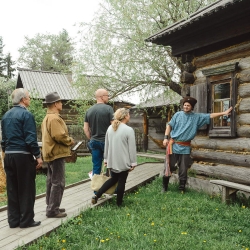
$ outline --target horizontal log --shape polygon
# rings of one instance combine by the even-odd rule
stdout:
[[[183,71],[181,75],[181,82],[183,83],[192,84],[195,80],[193,73],[189,73],[185,71]]]
[[[221,137],[218,141],[218,139],[212,139],[208,137],[200,136],[196,136],[191,142],[192,149],[198,149],[200,148],[217,150],[230,151],[249,152],[250,152],[250,140],[246,138],[222,139]],[[250,131],[250,127],[248,127],[249,132]]]
[[[245,98],[243,99],[242,99],[239,105],[239,112],[242,113],[250,113],[250,98]]]
[[[214,163],[230,165],[239,166],[250,168],[250,155],[237,154],[233,153],[217,151],[213,151],[195,150],[193,149],[191,154],[192,158],[196,161],[202,161]]]
[[[239,85],[238,91],[239,97],[243,98],[250,97],[250,83],[243,83],[245,84],[240,84],[240,87]]]
[[[227,61],[239,58],[243,58],[240,60],[243,60],[245,56],[250,56],[250,44],[249,42],[245,42],[247,43],[236,45],[238,46],[233,46],[225,49],[214,52],[194,59],[194,65],[198,68],[206,67],[206,66],[224,62]],[[244,64],[242,67],[245,66]]]
[[[237,115],[237,123],[239,123],[241,125],[250,125],[250,113],[247,113],[243,114]]]
[[[243,83],[248,82],[249,84],[250,80],[250,69],[245,69],[247,70],[242,70],[241,72],[237,73],[237,74],[236,76],[239,82],[239,83]],[[250,65],[249,66],[250,68]]]
[[[250,138],[250,127],[249,125],[245,125],[243,126],[237,127],[237,134],[239,137],[243,137]]]
[[[250,185],[250,170],[249,168],[241,167],[235,167],[233,166],[220,164],[216,166],[212,166],[207,164],[193,163],[191,167],[191,171],[192,169],[196,174],[205,175],[205,176],[218,178],[242,184]]]

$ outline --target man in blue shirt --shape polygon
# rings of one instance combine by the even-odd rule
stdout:
[[[194,113],[193,111],[194,107],[197,102],[196,98],[188,97],[183,98],[183,111],[176,112],[166,127],[163,145],[167,146],[167,153],[166,157],[164,174],[163,179],[163,192],[167,191],[169,179],[171,175],[171,173],[177,166],[179,169],[178,173],[179,177],[179,190],[185,191],[185,187],[187,179],[187,170],[192,164],[190,156],[190,149],[191,140],[196,136],[198,129],[206,124],[210,124],[210,118],[214,118],[220,116],[227,116],[231,113],[232,107],[225,111],[224,112],[207,114],[203,113]]]

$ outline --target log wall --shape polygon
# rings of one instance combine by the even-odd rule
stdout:
[[[217,66],[224,65],[233,61],[238,62],[239,69],[236,76],[238,82],[237,93],[237,103],[235,107],[236,115],[236,128],[237,134],[236,138],[230,138],[226,139],[222,138],[209,138],[207,134],[204,136],[198,135],[192,142],[192,151],[191,155],[194,161],[191,168],[196,174],[205,176],[219,178],[244,184],[250,185],[250,43],[248,42],[209,54],[193,60],[196,70],[194,73],[195,77],[194,85],[203,84],[206,82],[206,77],[203,75],[202,70],[211,68]]]

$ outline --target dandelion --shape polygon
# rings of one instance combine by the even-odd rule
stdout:
[[[241,231],[243,230],[239,230],[239,233],[243,232]]]
[[[130,216],[129,212],[127,215],[128,216]]]
[[[157,240],[154,240],[155,243]]]
[[[110,234],[112,235],[114,233],[111,232]]]
[[[61,241],[64,243],[67,241],[64,239]]]
[[[145,237],[147,234],[144,234]]]
[[[242,205],[242,208],[245,209],[245,207],[246,206]]]
[[[62,248],[62,250],[67,250],[64,248]]]
[[[187,235],[187,232],[181,232],[182,235]]]
[[[109,238],[107,238],[106,241],[109,241]]]
[[[154,226],[155,225],[153,221],[151,224],[151,226]]]
[[[102,240],[99,241],[102,243],[104,243],[106,241],[102,239]]]
[[[215,209],[218,210],[218,208]]]
[[[206,240],[203,240],[204,243],[206,243]]]
[[[118,237],[119,238],[120,238],[119,234]]]
[[[96,240],[99,240],[97,237]]]

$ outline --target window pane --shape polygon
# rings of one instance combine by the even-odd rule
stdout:
[[[224,84],[215,84],[214,87],[214,99],[219,99],[230,98],[230,83],[226,83]]]
[[[222,101],[215,101],[213,106],[214,108],[213,112],[216,113],[222,112],[226,110],[230,107],[230,101],[228,100],[224,100]],[[213,126],[216,127],[221,127],[230,126],[230,116],[221,116],[213,119]]]

